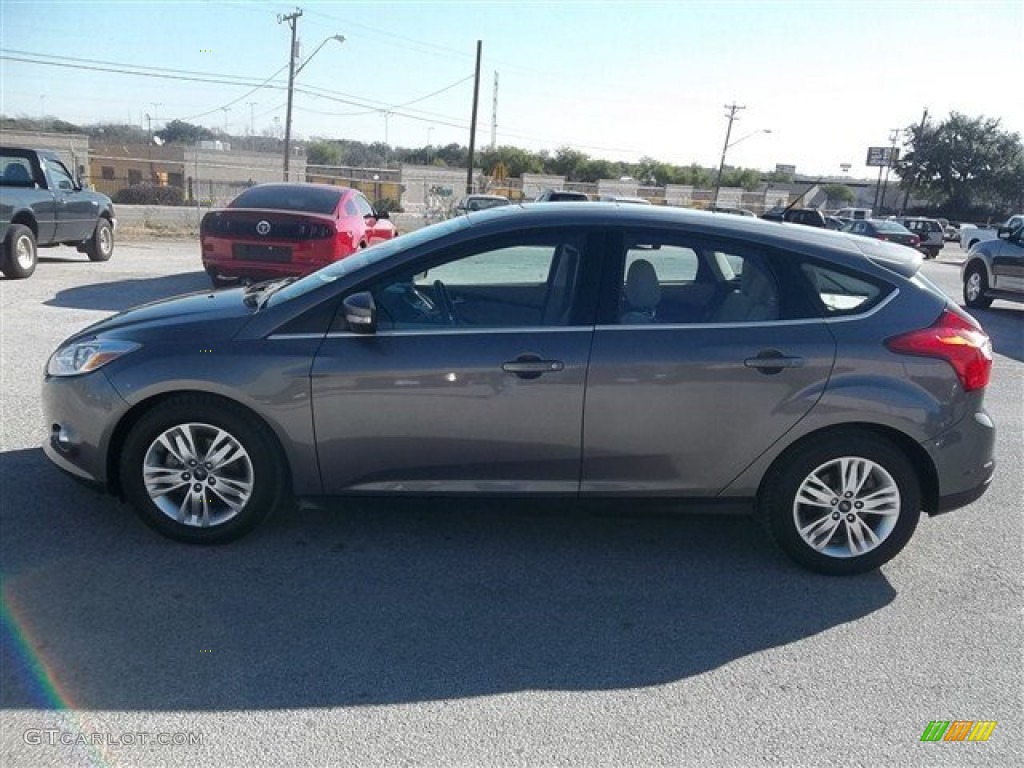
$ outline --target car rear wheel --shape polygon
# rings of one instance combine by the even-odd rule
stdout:
[[[112,256],[114,245],[113,229],[109,220],[101,217],[98,221],[92,237],[86,242],[85,251],[91,261],[96,262],[104,262],[109,260]]]
[[[165,536],[190,543],[213,544],[236,540],[257,527],[282,500],[286,485],[274,439],[265,425],[243,410],[222,401],[199,395],[183,395],[166,400],[141,417],[131,430],[124,444],[120,469],[122,489],[144,522]]]
[[[8,232],[0,262],[0,269],[8,278],[21,279],[31,276],[36,269],[37,261],[37,244],[32,230],[24,225],[13,224],[8,228]]]
[[[964,300],[967,307],[974,309],[985,309],[991,306],[993,300],[984,294],[988,289],[988,284],[984,268],[977,263],[967,269],[964,280]]]
[[[831,575],[853,575],[876,569],[897,555],[906,545],[917,525],[921,508],[921,491],[913,466],[900,449],[884,438],[860,432],[843,431],[831,434],[806,445],[784,459],[766,482],[760,497],[761,510],[772,537],[792,559],[811,570]]]

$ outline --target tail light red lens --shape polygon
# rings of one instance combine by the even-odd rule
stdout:
[[[952,366],[965,390],[969,392],[983,388],[989,383],[992,365],[992,347],[990,339],[977,322],[968,315],[947,308],[930,327],[892,337],[885,341],[887,348],[896,353],[936,358],[944,360]]]
[[[920,237],[916,235],[912,235],[911,242],[912,246],[918,246],[920,243]]]

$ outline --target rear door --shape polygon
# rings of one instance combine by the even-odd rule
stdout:
[[[824,391],[835,357],[835,342],[809,295],[792,288],[805,278],[771,252],[740,242],[704,239],[674,230],[621,230],[611,248],[590,364],[584,420],[582,493],[714,496],[808,412]]]

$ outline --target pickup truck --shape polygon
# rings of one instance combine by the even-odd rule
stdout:
[[[84,188],[80,180],[69,171],[56,154],[50,151],[0,146],[0,269],[7,278],[28,278],[36,269],[38,247],[70,245],[87,254],[91,261],[108,261],[113,253],[116,222],[112,201],[106,196]]]
[[[1018,215],[1010,218],[1007,223],[998,229],[995,238],[978,242],[972,247],[962,268],[963,295],[966,306],[972,309],[987,309],[995,298],[1024,303],[1024,216]]]
[[[960,243],[965,250],[971,250],[977,243],[997,239],[1000,230],[1014,230],[1024,219],[1024,214],[1018,214],[1011,217],[999,227],[983,227],[967,225],[961,225],[960,232]]]

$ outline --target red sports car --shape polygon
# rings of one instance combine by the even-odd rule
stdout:
[[[377,242],[394,238],[397,233],[386,212],[377,212],[360,191],[346,187],[306,183],[268,183],[249,188],[232,201],[227,208],[210,211],[202,220],[200,231],[203,264],[215,287],[237,280],[246,281],[305,275]]]

